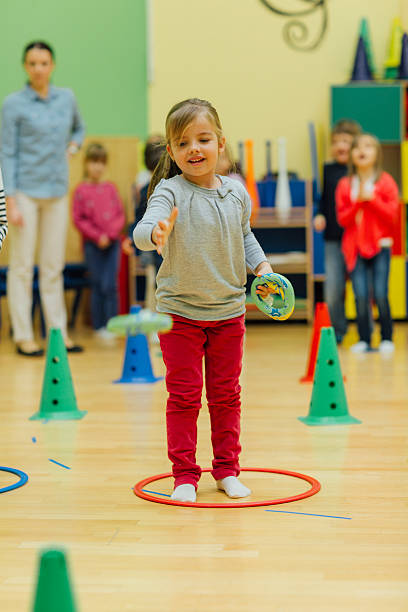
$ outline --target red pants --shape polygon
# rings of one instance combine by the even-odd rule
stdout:
[[[203,382],[203,373],[202,362],[205,357],[205,372],[206,394],[211,424],[213,453],[212,474],[216,480],[229,476],[239,474],[239,455],[241,448],[239,441],[240,429],[240,391],[239,378],[242,366],[243,340],[245,330],[244,315],[224,321],[197,321],[173,315],[173,327],[171,331],[160,335],[160,343],[167,371],[166,376],[167,390],[169,394],[166,413],[167,426],[168,456],[173,465],[173,473],[176,486],[187,483],[192,484],[196,487],[201,475],[201,468],[196,464],[197,420],[200,408]]]

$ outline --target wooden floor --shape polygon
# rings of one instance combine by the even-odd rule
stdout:
[[[1,465],[25,470],[30,480],[23,488],[0,495],[0,612],[28,612],[35,582],[38,551],[49,544],[66,548],[74,587],[81,612],[167,611],[224,612],[385,611],[408,611],[408,324],[396,325],[396,354],[388,360],[375,353],[358,357],[346,349],[357,338],[352,328],[340,353],[350,413],[363,421],[360,425],[309,428],[296,418],[307,413],[312,388],[297,381],[305,370],[310,330],[305,325],[272,323],[248,326],[243,376],[243,405],[242,466],[275,468],[302,472],[318,478],[323,490],[312,498],[285,505],[243,509],[186,509],[150,503],[135,497],[131,489],[139,479],[170,470],[166,454],[164,411],[166,394],[163,381],[150,386],[114,385],[111,381],[121,373],[124,344],[120,341],[111,349],[95,341],[86,330],[76,336],[86,344],[86,353],[69,357],[79,407],[89,412],[83,420],[45,423],[27,420],[39,407],[45,359],[33,360],[16,356],[11,342],[2,336],[0,348],[1,394]],[[241,479],[253,489],[252,500],[272,499],[303,492],[309,485],[289,477],[251,473]],[[210,465],[209,422],[205,407],[200,415],[198,460],[204,468]],[[200,483],[199,500],[220,502],[225,499],[206,474]],[[151,348],[156,374],[165,372],[156,346]],[[154,491],[170,493],[171,480],[151,485]],[[14,476],[0,471],[0,488],[16,481]],[[69,470],[50,462],[49,458],[69,466]]]

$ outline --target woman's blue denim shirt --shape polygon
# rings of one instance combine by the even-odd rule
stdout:
[[[32,197],[39,198],[62,197],[68,191],[68,164],[67,147],[72,140],[80,146],[84,137],[85,127],[79,112],[74,94],[70,89],[50,86],[47,98],[41,98],[28,84],[25,88],[8,96],[3,103],[1,129],[1,161],[6,195],[12,196],[19,190]]]

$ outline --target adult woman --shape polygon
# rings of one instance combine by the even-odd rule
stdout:
[[[55,66],[53,49],[47,44],[39,41],[28,44],[23,53],[24,67],[29,79],[25,88],[8,96],[4,101],[2,117],[2,160],[10,230],[10,253],[8,277],[8,302],[14,338],[19,355],[40,356],[44,352],[34,340],[31,316],[33,267],[36,239],[39,231],[39,278],[41,299],[48,328],[60,328],[68,351],[79,352],[83,349],[74,344],[67,334],[66,313],[64,301],[62,272],[64,265],[65,246],[68,217],[67,189],[68,185],[68,157],[78,151],[84,136],[84,126],[71,90],[50,85],[50,79]]]

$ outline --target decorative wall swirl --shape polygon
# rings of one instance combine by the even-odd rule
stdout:
[[[272,0],[260,0],[263,5],[276,14],[280,16],[292,18],[283,26],[283,36],[288,45],[295,50],[307,51],[311,51],[317,48],[322,41],[326,32],[328,24],[328,13],[327,4],[328,0],[296,0],[306,4],[305,8],[298,10],[290,11],[281,9],[274,6]],[[316,39],[309,42],[310,39],[308,26],[298,18],[310,15],[319,11],[321,18],[321,23],[320,30]]]

